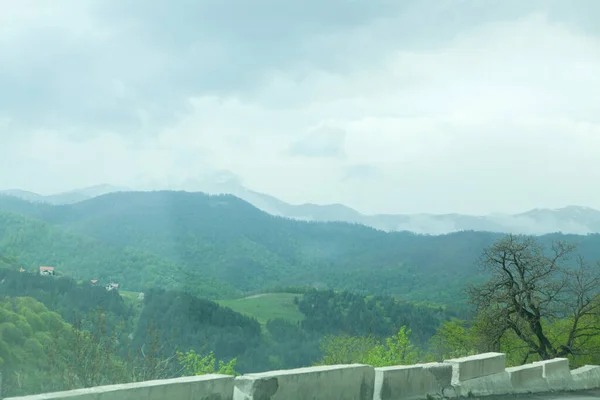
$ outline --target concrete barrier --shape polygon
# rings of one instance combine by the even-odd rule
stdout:
[[[233,400],[292,400],[296,399],[325,400],[372,400],[374,391],[374,367],[366,365],[357,364],[353,365],[342,365],[313,367],[245,375],[236,378]]]
[[[385,400],[406,399],[406,400],[426,398],[430,396],[441,397],[446,397],[453,392],[451,383],[452,375],[452,368],[451,364],[436,363],[422,364],[407,366],[398,366],[375,368],[375,386],[373,400]]]
[[[477,355],[454,359],[446,360],[444,362],[453,365],[453,370],[452,383],[455,384],[469,380],[479,378],[504,372],[506,364],[506,355],[502,353],[495,353],[491,352]]]
[[[600,366],[592,365],[587,365],[571,371],[571,373],[573,380],[573,388],[576,390],[584,390],[600,388]]]
[[[453,366],[452,382],[456,395],[464,397],[479,396],[485,396],[495,394],[502,394],[511,393],[512,387],[509,374],[505,371],[506,359],[506,355],[502,353],[495,353],[491,352],[457,359],[445,360],[444,362]]]
[[[556,359],[534,362],[533,365],[543,365],[543,377],[548,383],[549,390],[560,391],[564,391],[573,390],[574,386],[574,381],[569,366],[569,362],[567,358],[554,358]]]
[[[4,400],[129,400],[138,399],[161,400],[331,400],[417,400],[423,399],[503,395],[596,389],[600,388],[600,366],[586,366],[570,371],[568,360],[563,358],[537,362],[517,367],[505,368],[506,356],[501,353],[486,353],[478,355],[435,363],[377,368],[362,364],[313,367],[244,375],[236,378],[225,375],[209,375],[117,385],[106,386],[62,392],[10,398]]]
[[[509,373],[505,371],[499,373],[472,379],[462,382],[453,385],[456,395],[462,397],[485,396],[511,394],[513,393],[513,388],[511,384]]]
[[[548,383],[543,375],[543,366],[538,364],[527,364],[522,366],[512,367],[506,369],[509,375],[510,382],[513,389],[513,393],[517,394],[524,393],[534,393],[548,391]]]
[[[234,376],[212,374],[208,375],[198,376],[124,384],[104,386],[69,391],[10,398],[4,400],[52,400],[64,399],[71,400],[131,400],[135,399],[156,400],[176,399],[180,400],[232,400],[234,385]]]

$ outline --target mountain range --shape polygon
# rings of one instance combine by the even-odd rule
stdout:
[[[226,181],[202,185],[199,191],[211,194],[231,194],[248,202],[263,211],[275,216],[307,221],[356,223],[389,232],[396,231],[406,231],[421,234],[437,235],[468,230],[491,232],[539,235],[558,232],[573,234],[600,233],[600,211],[592,208],[579,206],[569,206],[558,209],[536,209],[516,214],[506,214],[496,213],[482,216],[458,214],[389,214],[365,215],[343,204],[331,204],[321,205],[308,203],[296,205],[287,203],[273,196],[248,189],[238,183]],[[51,195],[42,195],[32,192],[17,189],[0,191],[0,194],[14,196],[28,201],[56,205],[72,204],[105,194],[132,190],[126,187],[119,187],[107,184],[103,184]]]

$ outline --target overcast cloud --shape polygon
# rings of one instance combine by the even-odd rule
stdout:
[[[402,0],[331,0],[327,1],[235,0],[2,0],[0,18],[0,188],[20,188],[45,194],[102,183],[144,188],[188,188],[188,183],[224,176],[236,178],[245,186],[292,203],[342,203],[366,213],[462,213],[517,212],[538,207],[560,207],[571,204],[600,208],[597,184],[600,179],[600,30],[594,17],[600,15],[598,0]]]

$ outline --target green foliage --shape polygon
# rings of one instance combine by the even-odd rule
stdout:
[[[87,314],[94,309],[101,308],[115,319],[125,319],[129,317],[130,311],[125,305],[121,297],[115,292],[106,291],[104,287],[95,287],[87,283],[76,283],[73,279],[66,277],[47,277],[32,273],[22,273],[12,269],[0,268],[0,279],[4,295],[17,297],[32,297],[58,313],[70,323],[74,314]]]
[[[496,235],[468,233],[438,237],[419,236],[408,233],[386,233],[362,226],[342,223],[310,223],[271,216],[232,196],[209,196],[197,193],[169,192],[134,192],[110,194],[67,206],[34,205],[24,202],[0,200],[0,208],[46,221],[54,231],[59,227],[95,240],[101,245],[124,254],[110,264],[110,273],[118,274],[124,287],[141,291],[135,284],[184,290],[205,297],[234,297],[230,287],[248,293],[278,286],[333,288],[367,294],[375,293],[393,295],[407,299],[451,303],[460,299],[460,287],[474,276],[472,272],[478,255],[478,246],[491,242]],[[70,274],[81,268],[77,263],[73,267],[65,266]],[[95,271],[106,271],[106,263]],[[139,263],[138,258],[155,257]],[[219,293],[210,289],[219,286]],[[433,247],[439,251],[428,251]]]
[[[254,319],[242,315],[207,299],[201,299],[185,293],[155,289],[151,289],[145,292],[144,305],[138,320],[134,334],[133,345],[140,348],[147,339],[149,329],[156,332],[163,349],[167,353],[174,353],[179,349],[188,349],[205,354],[213,352],[218,359],[247,358],[246,354],[261,344],[261,328],[259,323]]]
[[[516,235],[507,235],[483,251],[482,265],[492,276],[486,283],[468,288],[469,300],[477,309],[476,325],[479,335],[487,340],[488,344],[502,349],[508,346],[513,355],[522,354],[521,364],[533,357],[547,359],[569,356],[575,359],[600,353],[589,346],[600,333],[600,265],[591,266],[581,257],[571,257],[576,247],[565,242],[557,242],[548,247],[543,246],[536,238]],[[568,264],[574,258],[577,264]]]
[[[436,334],[430,339],[430,351],[436,361],[442,361],[446,359],[458,358],[476,354],[478,346],[476,338],[470,329],[467,321],[454,319],[454,320],[443,322],[437,330]]]
[[[434,335],[439,323],[459,315],[449,309],[418,306],[411,303],[399,301],[389,296],[378,296],[366,297],[354,293],[346,292],[322,291],[312,290],[306,292],[303,297],[298,303],[298,308],[305,316],[301,326],[307,331],[335,335],[343,333],[353,336],[367,336],[372,335],[377,338],[389,337],[399,330],[402,325],[411,328],[413,340],[422,346]]]
[[[60,346],[54,349],[58,354],[58,364],[64,367],[63,359],[67,355],[70,332],[69,325],[64,322],[58,314],[51,312],[43,305],[31,298],[23,297],[7,298],[0,301],[0,371],[3,377],[3,395],[23,394],[32,390],[37,391],[52,390],[58,387],[56,370],[50,368],[57,360],[45,351],[53,345],[53,337],[58,336],[62,338]]]
[[[91,330],[83,329],[83,320],[77,319],[72,326],[70,338],[68,344],[69,349],[67,353],[68,357],[64,369],[65,386],[69,388],[90,387],[123,382],[124,366],[118,356],[117,344],[118,340],[116,332],[109,334],[106,328],[106,315],[99,309],[93,317]],[[54,342],[58,345],[59,339]]]
[[[369,359],[371,354],[378,344],[377,340],[371,336],[361,337],[352,336],[345,334],[335,336],[331,335],[327,336],[323,341],[321,348],[322,353],[324,354],[322,360],[317,364],[324,365],[348,364],[357,363],[362,363]]]
[[[279,318],[292,322],[298,322],[304,319],[304,315],[299,311],[295,302],[302,298],[302,294],[284,293],[264,293],[238,299],[222,300],[216,301],[220,304],[242,314],[255,318],[262,324],[266,324],[267,320]]]
[[[0,235],[0,283],[3,295],[12,296],[0,305],[0,369],[4,374],[6,388],[14,395],[58,390],[104,383],[117,383],[213,372],[233,374],[299,367],[314,364],[365,363],[377,366],[406,364],[433,359],[439,360],[488,351],[507,351],[509,366],[534,360],[517,335],[508,331],[497,337],[489,336],[494,321],[481,313],[474,319],[465,304],[462,289],[467,281],[482,285],[491,275],[479,274],[477,261],[482,251],[502,235],[471,231],[439,236],[416,235],[405,232],[387,233],[356,225],[337,223],[311,223],[272,217],[231,196],[209,196],[191,193],[156,192],[111,194],[72,205],[56,207],[0,198]],[[600,363],[598,336],[580,337],[574,342],[585,354],[569,355],[573,365]],[[578,236],[550,235],[539,238],[542,244],[560,238],[576,241],[586,258],[600,259],[600,235]],[[565,317],[544,322],[543,329],[554,341],[563,341],[575,320]],[[120,282],[122,296],[88,284],[89,279]],[[39,277],[37,267],[53,264],[62,277]],[[577,321],[587,326],[600,326],[590,315],[581,315]],[[146,293],[143,302],[137,299],[138,292]]]
[[[372,336],[360,337],[355,337],[347,335],[329,336],[322,342],[322,350],[324,355],[319,364],[324,365],[347,364],[358,363],[371,365],[377,367],[400,365],[408,365],[417,363],[419,359],[418,351],[409,339],[410,331],[403,326],[396,334],[381,342]]]
[[[216,358],[212,352],[205,356],[198,355],[193,349],[185,353],[177,352],[177,357],[183,368],[183,375],[190,376],[196,375],[213,374],[213,373],[229,375],[238,375],[235,370],[237,359],[235,358],[226,363],[221,360],[217,362]]]
[[[0,198],[0,209],[22,215],[2,213],[0,217],[0,253],[7,257],[18,255],[29,269],[41,264],[53,264],[66,273],[84,280],[94,277],[118,279],[124,289],[140,291],[147,287],[159,287],[184,291],[208,298],[232,298],[241,293],[255,293],[267,288],[291,286],[329,288],[368,294],[392,295],[407,300],[427,301],[439,304],[465,305],[462,289],[467,282],[481,283],[489,276],[478,273],[478,260],[482,250],[504,235],[484,232],[465,232],[436,236],[418,235],[406,232],[384,232],[355,224],[302,222],[272,216],[231,195],[213,196],[196,193],[159,191],[113,193],[70,205],[56,206],[29,203],[5,196]],[[547,244],[558,239],[566,240],[578,245],[583,256],[588,259],[600,259],[600,235],[581,236],[553,234],[540,237],[542,243]]]
[[[403,325],[396,335],[386,339],[386,346],[379,345],[376,351],[378,363],[380,366],[387,365],[400,365],[413,364],[417,363],[419,357],[416,349],[411,342],[409,338],[411,331],[406,329]]]
[[[29,273],[37,274],[39,265],[53,265],[59,275],[67,275],[87,283],[92,279],[98,279],[104,285],[112,281],[118,282],[122,288],[140,291],[147,287],[177,288],[181,289],[193,287],[195,293],[208,297],[231,297],[237,292],[226,284],[218,282],[199,273],[195,273],[191,276],[172,260],[167,260],[151,252],[128,246],[119,246],[75,233],[69,230],[21,215],[0,211],[0,253],[4,258],[3,264],[17,271],[21,266]]]

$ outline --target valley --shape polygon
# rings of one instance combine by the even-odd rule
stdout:
[[[33,381],[22,387],[10,377],[4,386],[14,394],[49,390],[41,382],[52,382],[55,388],[85,386],[92,375],[101,377],[93,383],[127,381],[127,371],[138,371],[139,379],[176,376],[185,358],[201,354],[204,373],[223,368],[243,373],[292,368],[330,362],[365,362],[386,365],[384,354],[396,340],[407,344],[405,362],[435,360],[482,350],[476,316],[466,291],[469,285],[481,285],[491,277],[480,265],[483,252],[506,237],[501,233],[466,231],[434,236],[403,232],[386,232],[353,223],[300,221],[271,215],[234,196],[168,191],[110,193],[70,204],[55,205],[28,201],[12,196],[0,196],[0,289],[15,315],[0,321],[0,354],[7,377],[30,373]],[[577,253],[589,260],[600,260],[600,235],[546,234],[535,239],[544,247],[560,241],[577,245]],[[49,346],[51,340],[38,318],[64,330],[80,342],[71,348],[65,343]],[[52,347],[64,358],[72,358],[82,364],[60,367],[66,376],[51,373],[56,354],[47,352]],[[88,371],[75,382],[68,381],[73,368]],[[503,351],[516,344],[514,336],[505,337]],[[508,363],[517,364],[522,354],[515,349]],[[576,258],[569,260],[566,268],[577,268]],[[19,361],[37,356],[39,364]],[[98,364],[102,353],[110,354],[110,359]],[[97,358],[94,368],[85,360]]]

